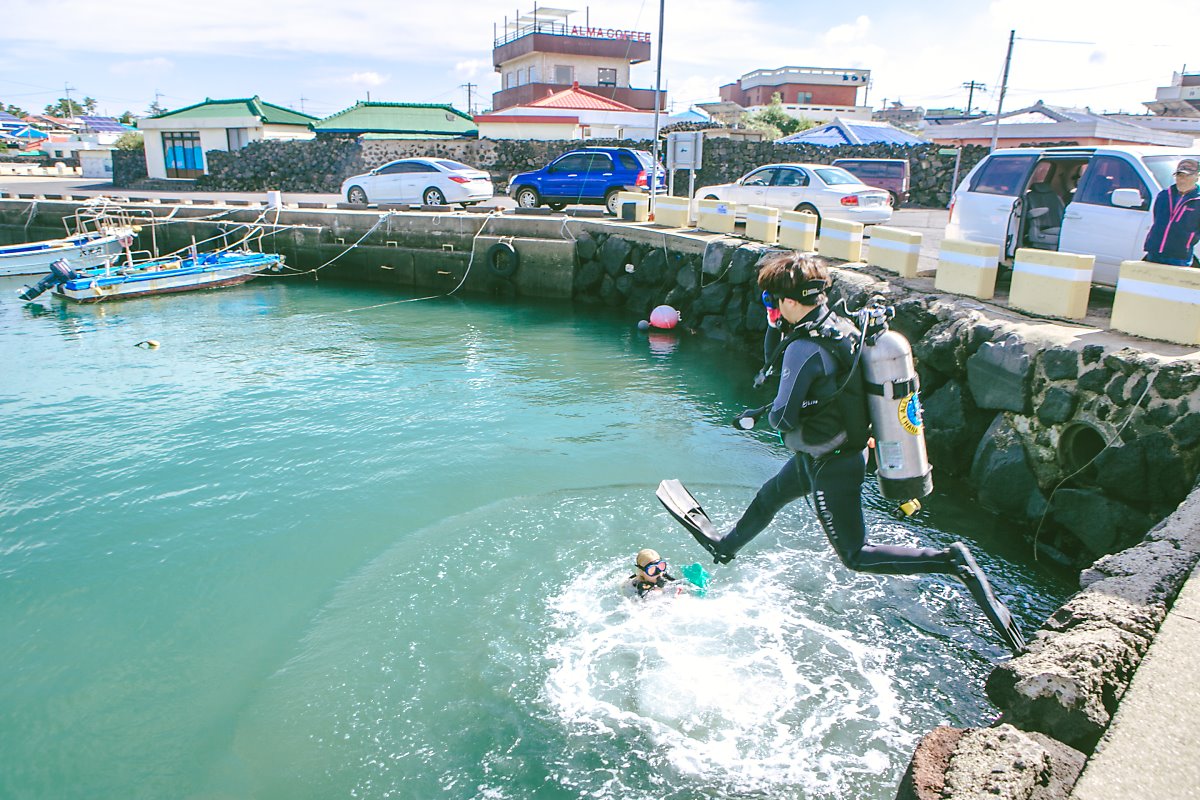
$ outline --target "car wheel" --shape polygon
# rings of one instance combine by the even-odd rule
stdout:
[[[719,198],[715,195],[709,194],[704,198],[702,199],[709,200],[719,200]]]
[[[892,191],[888,191],[892,199],[892,208],[895,210],[901,208],[902,204],[902,200],[898,193]]]
[[[523,187],[516,192],[514,199],[521,208],[537,208],[540,204],[540,198],[537,191],[530,187]]]
[[[445,197],[441,190],[435,187],[429,187],[424,192],[422,197],[424,205],[441,205],[445,204]]]
[[[549,208],[554,211],[560,211],[566,207],[566,203],[547,203]]]
[[[804,212],[812,214],[817,217],[816,233],[819,235],[821,226],[821,215],[815,206],[806,203],[798,206],[794,209],[797,212]]]
[[[620,190],[614,189],[607,192],[604,197],[604,204],[608,212],[614,216],[619,215],[618,201],[619,191]]]
[[[368,197],[364,190],[358,186],[352,186],[347,193],[347,201],[353,204],[366,205],[368,202]]]

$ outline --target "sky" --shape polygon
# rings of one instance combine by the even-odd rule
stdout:
[[[6,0],[0,26],[0,101],[36,113],[63,96],[96,98],[99,113],[143,115],[154,100],[169,110],[216,98],[258,97],[323,118],[362,100],[451,104],[466,111],[469,82],[477,111],[487,108],[500,80],[491,63],[494,27],[534,5],[490,0],[204,0],[107,0]],[[718,87],[756,69],[807,66],[872,70],[871,83],[858,102],[878,108],[892,100],[928,108],[966,107],[969,80],[988,87],[975,93],[974,105],[981,110],[996,110],[1010,31],[1017,31],[1003,110],[1015,110],[1036,103],[1137,113],[1178,70],[1200,71],[1200,0],[920,0],[913,2],[810,3],[799,0],[665,0],[663,82],[674,114],[694,103],[719,99]],[[654,0],[608,0],[593,4],[558,0],[544,5],[577,10],[570,22],[596,25],[649,32],[657,42],[659,3]],[[655,86],[655,58],[632,69],[632,85],[646,89]]]

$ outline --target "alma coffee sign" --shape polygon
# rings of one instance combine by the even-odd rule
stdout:
[[[646,32],[618,29],[583,26],[576,26],[569,27],[569,35],[592,38],[627,40],[651,42],[651,34]]]

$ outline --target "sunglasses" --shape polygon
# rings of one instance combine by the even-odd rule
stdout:
[[[667,560],[659,560],[654,562],[650,562],[645,565],[635,565],[637,569],[641,569],[648,577],[654,577],[664,572],[667,567]]]

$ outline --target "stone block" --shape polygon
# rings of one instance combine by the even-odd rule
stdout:
[[[1009,300],[1010,306],[1037,314],[1081,320],[1086,314],[1091,285],[1095,256],[1022,248],[1015,254]]]
[[[1030,398],[1030,384],[1032,368],[1032,360],[1023,343],[1014,336],[1001,342],[985,342],[976,353],[967,359],[968,384],[976,404],[982,408],[1012,411],[1023,414],[1028,413]]]
[[[774,244],[778,241],[779,223],[779,210],[773,207],[752,205],[747,208],[746,219],[746,237],[767,244]]]
[[[1075,351],[1068,348],[1053,348],[1042,352],[1039,360],[1046,378],[1053,381],[1064,380],[1073,380],[1077,378],[1079,373],[1079,354]]]
[[[1149,338],[1186,345],[1200,345],[1200,270],[1138,261],[1126,261],[1121,265],[1112,312],[1111,324],[1114,329]]]
[[[720,200],[698,200],[697,205],[697,222],[696,227],[700,230],[716,233],[731,234],[735,231],[735,204]]]
[[[599,258],[605,269],[609,275],[615,275],[620,273],[626,264],[632,248],[631,242],[618,236],[610,236],[599,249]]]
[[[944,239],[941,246],[934,287],[940,291],[964,295],[986,300],[993,298],[1001,250],[998,245],[971,242],[964,240]]]
[[[907,278],[916,277],[921,249],[922,234],[897,228],[875,226],[871,228],[866,264],[879,267]]]
[[[839,259],[849,262],[860,262],[862,255],[864,226],[859,223],[826,217],[822,220],[818,243],[818,251],[823,257]]]
[[[1148,514],[1105,496],[1099,492],[1085,489],[1058,489],[1051,502],[1050,516],[1053,521],[1067,530],[1094,556],[1101,556],[1122,548],[1147,531],[1152,520]]]
[[[664,195],[655,196],[654,205],[654,224],[672,228],[687,228],[691,226],[692,213],[691,209],[692,205],[690,199]]]
[[[976,450],[971,469],[971,482],[976,488],[978,501],[984,508],[1012,517],[1021,518],[1029,504],[1029,497],[1040,490],[1034,473],[1028,464],[1024,443],[1006,415],[999,414],[984,434]]]
[[[781,211],[779,218],[778,244],[782,247],[804,252],[813,252],[816,247],[816,235],[818,223],[817,216],[808,212]]]
[[[1050,387],[1037,407],[1035,414],[1044,425],[1054,425],[1068,421],[1074,414],[1077,404],[1077,398],[1074,392],[1062,387]]]

